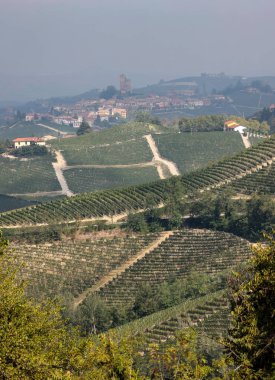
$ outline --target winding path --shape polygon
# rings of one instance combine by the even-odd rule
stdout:
[[[68,135],[69,133],[61,131],[57,129],[46,125],[41,123],[38,123],[40,124],[36,124],[38,125],[53,131],[59,133],[61,135]]]
[[[60,186],[62,190],[62,194],[63,194],[69,197],[73,196],[73,193],[69,188],[65,178],[63,174],[63,170],[67,167],[67,164],[61,152],[56,150],[55,153],[57,162],[53,162],[52,165],[55,171],[56,176],[59,182]]]
[[[156,163],[160,179],[165,179],[166,177],[163,171],[162,166],[166,166],[170,172],[172,176],[177,176],[181,175],[175,163],[171,161],[162,158],[160,154],[156,144],[151,134],[147,135],[143,137],[146,139],[149,146],[153,154],[154,159],[152,161]]]

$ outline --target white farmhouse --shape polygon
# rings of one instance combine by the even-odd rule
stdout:
[[[16,149],[22,147],[33,145],[36,145],[45,146],[45,142],[43,139],[36,137],[26,137],[22,138],[17,138],[13,140],[14,148]]]

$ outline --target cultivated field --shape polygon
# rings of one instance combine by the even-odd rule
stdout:
[[[159,246],[115,278],[114,280],[104,286],[98,293],[106,302],[113,306],[125,305],[129,306],[134,300],[142,284],[150,284],[151,289],[172,278],[182,279],[192,272],[208,273],[212,275],[230,268],[246,261],[250,254],[250,249],[247,241],[227,233],[204,230],[182,230],[184,231],[174,232],[169,238],[162,242]]]
[[[53,220],[58,221],[65,221],[86,218],[97,218],[105,216],[113,217],[114,215],[144,208],[150,198],[151,207],[158,205],[166,199],[174,187],[174,178],[163,181],[157,181],[151,184],[128,187],[128,188],[109,190],[76,196],[69,199],[64,199],[46,203],[39,205],[16,211],[7,212],[0,215],[0,225],[5,225],[43,223],[48,223]],[[275,139],[271,138],[235,156],[221,161],[216,164],[209,167],[177,178],[186,194],[196,191],[206,191],[228,185],[232,185],[236,181],[271,164],[275,157]]]
[[[115,142],[109,145],[107,143],[102,146],[95,145],[87,146],[79,146],[79,142],[78,139],[74,139],[75,145],[66,148],[65,146],[62,153],[68,165],[105,165],[128,164],[134,164],[144,162],[148,162],[152,160],[153,156],[146,140],[140,138],[134,141],[130,140],[125,142]]]
[[[70,169],[63,172],[70,189],[75,193],[93,192],[99,190],[122,187],[147,183],[159,179],[156,167],[147,167],[143,168],[134,167],[130,168],[94,168]]]
[[[191,172],[206,166],[223,158],[231,156],[240,152],[244,149],[244,146],[239,133],[209,132],[199,132],[195,133],[187,133],[169,134],[154,136],[155,141],[162,156],[176,163],[182,174],[183,173]]]
[[[0,139],[4,140],[9,139],[11,140],[18,137],[27,137],[34,136],[41,137],[47,135],[51,135],[57,137],[59,135],[58,131],[63,132],[74,134],[75,130],[73,127],[63,126],[53,123],[45,122],[41,122],[41,124],[45,124],[45,125],[50,127],[56,129],[57,131],[47,128],[44,126],[39,125],[40,121],[34,122],[29,122],[21,121],[10,127],[0,127]]]
[[[17,158],[15,159],[5,158],[0,156],[0,170],[1,174],[0,193],[5,194],[19,194],[49,191],[56,191],[61,190],[55,174],[52,164],[52,155],[46,155],[48,156],[38,157],[30,159],[21,159]]]
[[[14,254],[19,262],[24,264],[20,271],[22,278],[30,280],[28,290],[33,296],[65,294],[67,292],[76,297],[82,292],[93,285],[105,275],[122,264],[157,238],[158,234],[149,234],[151,235],[130,236],[126,238],[109,238],[91,239],[81,242],[62,242],[58,243],[30,245],[26,244],[14,245]]]

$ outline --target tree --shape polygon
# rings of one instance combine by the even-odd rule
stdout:
[[[89,133],[91,132],[91,128],[89,124],[84,120],[83,120],[78,129],[76,133],[77,133],[78,136]]]
[[[232,292],[231,296],[232,318],[232,326],[229,332],[229,337],[225,340],[225,344],[228,354],[227,362],[234,367],[235,379],[275,379],[275,370],[274,366],[275,360],[275,312],[275,248],[274,231],[272,236],[268,236],[265,245],[258,245],[255,249],[248,268],[242,273],[236,273],[231,282]]]
[[[8,243],[0,233],[0,300],[1,304],[0,313],[0,377],[4,379],[40,379],[51,378],[65,374],[68,361],[67,352],[73,345],[73,341],[65,329],[58,307],[52,301],[47,301],[40,305],[33,304],[24,294],[24,284],[17,280],[17,271],[15,263],[8,255]]]
[[[152,115],[148,112],[139,111],[135,113],[135,120],[136,122],[149,123],[157,125],[161,125],[161,123],[160,119],[156,116]]]
[[[24,295],[24,284],[17,279],[17,264],[9,255],[8,243],[0,231],[0,379],[36,380],[53,379],[67,379],[136,380],[141,379],[133,368],[133,345],[126,340],[118,340],[111,336],[101,335],[97,341],[90,339],[81,339],[75,331],[67,330],[61,316],[60,309],[55,302],[46,301],[41,304],[35,304]]]
[[[100,93],[100,98],[102,98],[106,100],[113,98],[118,92],[116,88],[114,86],[110,85],[108,86],[107,87],[107,88]]]

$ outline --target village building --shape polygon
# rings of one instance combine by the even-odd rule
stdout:
[[[126,120],[127,116],[127,110],[124,108],[118,108],[114,107],[116,108],[112,108],[112,116],[118,115],[122,118],[125,118]]]
[[[25,121],[30,122],[34,120],[35,118],[35,114],[33,113],[27,113],[25,116]]]
[[[235,128],[239,126],[239,125],[236,121],[232,120],[229,120],[225,122],[224,125],[224,131],[234,131]]]
[[[45,146],[46,144],[44,140],[40,138],[36,137],[26,137],[22,138],[17,138],[13,140],[14,148],[16,149],[27,146],[36,145]]]

